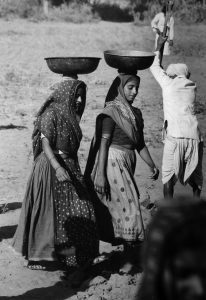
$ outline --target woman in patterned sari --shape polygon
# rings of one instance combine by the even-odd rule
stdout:
[[[92,203],[91,202],[80,169],[77,156],[77,152],[82,138],[82,133],[79,124],[85,106],[86,96],[86,86],[82,81],[76,80],[65,80],[58,84],[54,91],[44,104],[38,113],[34,128],[33,139],[34,165],[28,183],[24,200],[22,205],[22,209],[18,227],[13,242],[13,247],[24,256],[28,261],[28,266],[32,269],[42,268],[40,261],[54,260],[56,256],[66,263],[67,266],[74,266],[82,269],[92,261],[98,252],[98,244],[95,217]]]
[[[133,107],[132,104],[138,92],[140,80],[139,76],[122,74],[115,79],[107,95],[105,108],[101,114],[97,116],[96,123],[96,132],[91,146],[85,173],[87,179],[92,172],[92,179],[94,184],[94,188],[103,204],[108,207],[112,220],[115,238],[123,240],[125,247],[125,256],[121,272],[126,273],[130,272],[132,268],[132,246],[139,240],[143,240],[144,236],[144,218],[146,213],[145,209],[140,207],[139,196],[139,192],[134,177],[136,162],[135,150],[137,150],[142,159],[146,162],[150,169],[152,179],[157,179],[159,172],[154,163],[144,142],[143,128],[144,126],[141,111],[137,108]],[[99,153],[95,164],[95,157],[98,151]]]

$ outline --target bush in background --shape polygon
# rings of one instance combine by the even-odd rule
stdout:
[[[24,18],[28,18],[40,13],[39,1],[37,0],[0,0],[0,17],[7,18],[16,16],[17,17]]]
[[[103,20],[121,22],[133,21],[137,24],[148,25],[151,19],[156,13],[161,11],[163,3],[166,3],[162,0],[0,0],[0,17],[6,18],[13,17],[27,18],[39,20],[43,19],[56,20],[60,20],[78,23],[96,21],[97,19],[97,14]],[[206,0],[175,0],[174,13],[175,19],[185,23],[199,23],[206,22]]]
[[[188,6],[175,11],[175,15],[178,20],[182,21],[187,24],[196,23],[206,23],[206,7],[204,7],[198,3],[194,5],[188,5]]]
[[[43,0],[0,0],[0,17],[7,18],[7,19],[15,17],[24,18],[28,18],[32,20],[50,20],[71,22],[78,23],[89,22],[98,20],[97,12],[96,14],[90,4],[84,3],[87,1],[68,1],[60,5],[56,6],[52,6],[50,0],[49,3],[48,15],[45,15],[43,9]],[[61,1],[52,2],[57,5]]]
[[[100,3],[95,3],[93,6],[94,11],[99,15],[101,19],[106,21],[125,22],[129,22],[133,21],[133,17],[131,9],[127,7],[123,8],[117,5],[118,4]]]
[[[71,22],[76,23],[80,23],[96,21],[99,19],[97,14],[95,13],[94,12],[91,6],[85,3],[83,4],[79,4],[75,2],[71,2],[70,4],[65,4],[65,3],[59,6],[51,8],[49,11],[48,18],[50,20]]]

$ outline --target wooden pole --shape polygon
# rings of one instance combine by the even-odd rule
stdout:
[[[173,3],[174,5],[173,1],[167,0],[166,1],[166,12],[164,26],[162,36],[165,38],[167,35],[168,27],[167,25],[169,21],[171,16],[172,9]],[[160,50],[160,57],[163,57],[164,49],[164,43],[162,47]],[[161,63],[162,65],[162,62]]]

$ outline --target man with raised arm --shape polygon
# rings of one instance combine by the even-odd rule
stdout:
[[[153,63],[150,69],[154,77],[157,81],[162,89],[164,120],[164,124],[163,128],[164,134],[164,147],[162,163],[162,172],[163,192],[165,198],[173,198],[174,186],[178,179],[183,185],[190,184],[193,189],[193,195],[199,199],[203,183],[202,166],[203,143],[200,131],[198,127],[198,123],[194,108],[196,96],[196,84],[189,79],[190,73],[186,64],[181,63],[169,65],[166,71],[161,67],[162,58],[161,49],[164,45],[166,38],[164,38],[160,35],[157,42],[156,55]]]

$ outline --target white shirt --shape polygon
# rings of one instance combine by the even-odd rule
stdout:
[[[152,65],[150,69],[153,75],[162,88],[163,104],[164,116],[164,120],[168,122],[167,134],[173,137],[180,138],[189,138],[193,139],[200,140],[200,131],[199,131],[197,118],[195,114],[194,108],[194,104],[196,96],[196,84],[184,76],[178,76],[173,79],[168,76],[164,70],[160,67],[159,54],[160,53],[156,52],[156,56]]]
[[[163,32],[165,20],[165,16],[163,12],[159,12],[161,13],[156,14],[152,21],[151,22],[151,26],[154,32],[156,32],[155,28],[156,29],[157,28],[162,32]],[[173,40],[174,36],[174,19],[172,15],[170,18],[170,19],[167,24],[168,30],[167,34],[168,36],[168,40]]]

